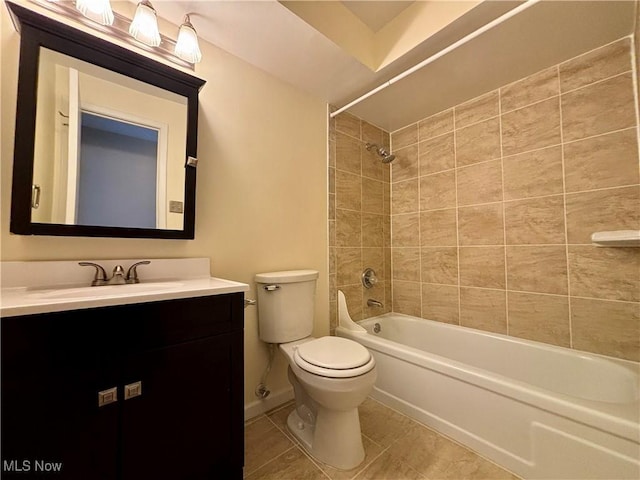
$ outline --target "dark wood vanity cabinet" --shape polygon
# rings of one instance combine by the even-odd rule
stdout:
[[[111,479],[221,479],[242,478],[243,454],[243,293],[221,295],[6,318],[2,319],[2,369],[1,424],[2,478],[57,478],[86,480]],[[115,402],[99,406],[99,393],[116,387]]]

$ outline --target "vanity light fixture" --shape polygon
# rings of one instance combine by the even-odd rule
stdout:
[[[201,62],[202,56],[195,27],[191,24],[189,15],[186,14],[183,23],[179,28],[178,35],[175,47],[175,54],[180,58],[192,64]]]
[[[156,15],[156,11],[148,0],[143,0],[138,4],[134,18],[130,25],[129,32],[134,38],[143,43],[150,46],[156,47],[160,45],[161,41]]]
[[[29,0],[32,2],[54,13],[68,17],[102,34],[108,34],[119,40],[155,54],[182,67],[194,70],[194,65],[200,62],[202,58],[197,35],[194,27],[190,22],[189,14],[185,15],[184,20],[179,29],[177,41],[159,32],[156,12],[149,0],[139,0],[133,20],[123,15],[113,11],[109,0],[75,0],[71,1],[51,0]]]
[[[86,17],[102,25],[112,25],[114,21],[114,15],[109,0],[76,0],[75,3],[76,9]]]

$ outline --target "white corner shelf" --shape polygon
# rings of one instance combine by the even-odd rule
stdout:
[[[591,240],[594,245],[600,247],[640,247],[640,230],[619,230],[617,231],[610,231],[596,232],[591,235]]]

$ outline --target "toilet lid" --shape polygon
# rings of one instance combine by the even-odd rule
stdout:
[[[375,362],[368,350],[357,342],[339,337],[324,337],[299,345],[294,352],[294,360],[299,367],[311,373],[329,377],[341,378],[361,375],[369,371],[375,366]]]

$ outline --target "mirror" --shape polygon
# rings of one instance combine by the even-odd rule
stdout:
[[[195,168],[186,159],[197,156],[197,95],[204,81],[54,21],[17,5],[8,3],[10,10],[20,27],[21,43],[12,204],[11,232],[22,234],[163,238],[194,238],[195,204]]]

